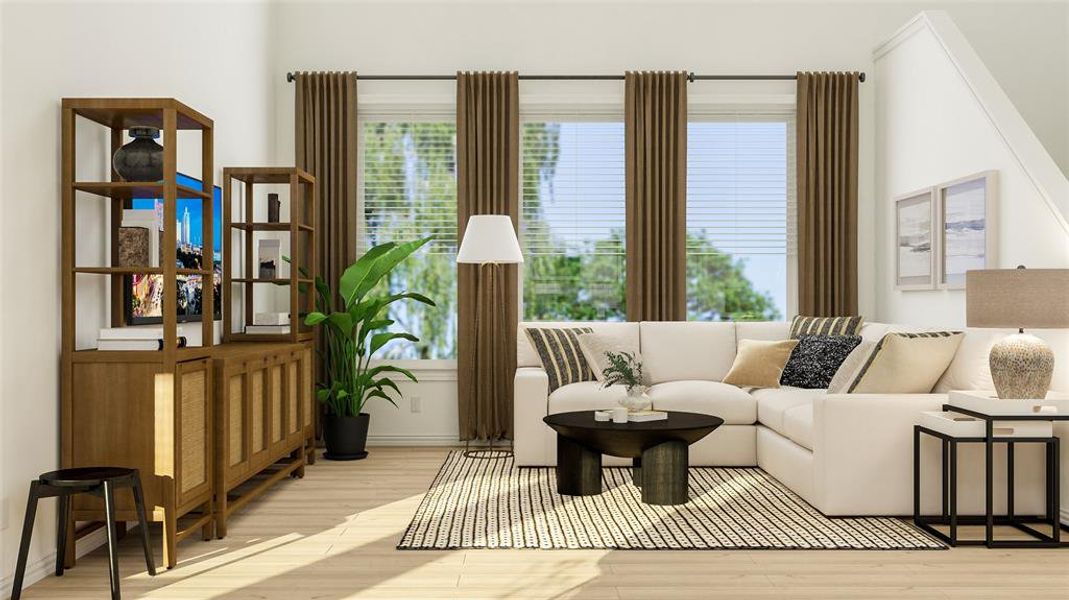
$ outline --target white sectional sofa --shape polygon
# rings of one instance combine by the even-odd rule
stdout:
[[[947,399],[946,392],[959,389],[993,389],[987,364],[989,347],[1008,331],[968,330],[953,361],[930,394],[872,394],[828,395],[826,391],[791,388],[745,390],[720,382],[731,367],[739,339],[780,340],[788,338],[788,322],[585,322],[581,323],[525,323],[520,325],[514,405],[514,455],[519,467],[556,465],[556,436],[541,420],[546,414],[613,407],[625,392],[619,385],[604,390],[597,381],[566,385],[549,394],[548,378],[522,329],[526,327],[584,327],[627,339],[640,348],[654,408],[712,414],[724,419],[724,425],[690,448],[691,466],[760,466],[828,516],[912,515],[912,428],[922,410],[938,410]],[[1017,514],[1040,513],[1045,509],[1041,490],[1043,459],[1039,447],[1017,447]],[[983,475],[980,445],[961,451],[959,490],[961,514],[977,514],[983,511]],[[922,448],[925,511],[938,511],[939,473],[939,442],[927,438]],[[866,322],[861,332],[864,339],[877,340],[890,331],[917,331],[913,328]],[[996,473],[1005,468],[1002,448],[996,452]],[[623,459],[606,456],[604,465],[627,465]],[[1001,509],[1005,490],[996,489],[996,511]],[[1063,482],[1069,468],[1063,463]]]

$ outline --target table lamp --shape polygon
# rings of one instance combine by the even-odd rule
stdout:
[[[966,321],[968,327],[989,328],[1018,328],[1018,333],[1007,336],[992,347],[989,358],[990,369],[998,397],[1002,399],[1044,399],[1049,388],[1055,360],[1053,351],[1043,340],[1026,333],[1025,329],[1044,329],[1069,328],[1069,269],[1026,269],[1021,266],[1016,269],[975,270],[966,272]]]
[[[512,220],[508,215],[474,215],[469,218],[457,255],[457,264],[480,264],[480,274],[486,269],[485,277],[477,278],[480,288],[484,285],[494,291],[494,296],[500,298],[505,297],[504,278],[501,273],[501,265],[524,263],[523,258]],[[505,302],[492,302],[492,321],[491,326],[494,331],[500,331],[505,327],[516,327],[517,323],[506,323]],[[474,458],[494,458],[510,456],[509,452],[495,451],[493,445],[496,439],[491,435],[486,449],[472,451],[466,442],[465,455]],[[480,329],[480,316],[484,311],[484,293],[475,293],[475,331]],[[497,401],[489,403],[491,422],[497,422]],[[470,413],[477,419],[478,404]],[[480,336],[476,335],[473,341],[476,346],[479,342]],[[473,352],[477,352],[477,348],[473,347]]]

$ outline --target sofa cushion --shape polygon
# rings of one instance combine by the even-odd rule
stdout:
[[[786,387],[775,389],[761,389],[750,392],[757,402],[757,416],[760,423],[777,432],[786,436],[784,428],[784,413],[793,408],[812,404],[813,400],[826,394],[826,390]]]
[[[524,331],[540,358],[541,363],[549,378],[549,390],[553,391],[565,385],[583,381],[597,381],[579,345],[577,337],[580,333],[590,332],[590,328],[550,328],[528,327]]]
[[[798,344],[797,340],[766,341],[742,339],[738,341],[737,355],[730,370],[722,382],[742,387],[775,388],[780,387],[780,377],[794,349]]]
[[[524,330],[528,327],[572,327],[589,328],[596,333],[603,333],[627,340],[630,346],[639,347],[639,323],[633,322],[521,322],[518,328],[517,343],[517,367],[541,367],[542,363],[537,353],[531,344]]]
[[[813,449],[812,437],[813,429],[813,404],[809,403],[786,410],[783,414],[782,435],[809,450]]]
[[[614,386],[604,387],[596,381],[584,381],[563,386],[551,392],[548,397],[548,414],[553,414],[565,412],[589,410],[601,410],[613,408],[619,406],[619,401],[626,396],[626,388],[622,386]]]
[[[961,332],[938,331],[917,333],[889,333],[879,342],[847,388],[847,393],[929,393],[947,369],[963,337]]]
[[[676,381],[693,380],[721,381],[728,372],[734,360],[736,351],[735,323],[726,322],[641,322],[640,327],[640,348],[644,361],[645,372],[651,384]]]
[[[757,415],[756,402],[751,395],[734,386],[718,382],[699,380],[682,380],[662,383],[652,386],[648,392],[655,410],[671,410],[707,414],[722,418],[727,425],[746,425],[754,423]]]
[[[1016,330],[1006,329],[967,329],[950,364],[933,389],[932,393],[946,393],[952,390],[993,390],[994,386],[990,372],[989,357],[992,346],[1005,336],[1016,333]]]
[[[810,389],[827,389],[834,375],[850,353],[861,341],[861,336],[828,336],[803,334],[798,339],[798,343],[783,370],[780,381],[781,385]]]
[[[864,320],[862,316],[851,316],[819,317],[796,315],[792,321],[789,333],[789,338],[797,338],[802,335],[858,335],[860,329]]]
[[[786,321],[739,321],[735,323],[737,340],[747,339],[769,341],[785,340],[789,338],[789,333],[790,323]]]

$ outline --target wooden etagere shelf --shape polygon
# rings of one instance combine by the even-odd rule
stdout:
[[[212,249],[213,121],[177,100],[165,98],[67,98],[62,101],[62,276],[61,466],[111,465],[140,469],[150,520],[162,523],[164,564],[174,567],[178,541],[199,531],[206,540],[213,532],[212,431],[212,356],[214,297],[211,269],[184,269],[177,267],[177,202],[180,198],[202,201],[203,249]],[[76,347],[79,299],[76,279],[82,275],[108,277],[111,296],[110,327],[126,326],[123,302],[125,278],[138,273],[159,275],[162,279],[162,351],[105,351]],[[158,127],[163,135],[163,180],[156,182],[125,182],[112,170],[109,181],[75,181],[77,121],[92,121],[110,131],[111,154],[123,145],[125,131],[131,127]],[[127,201],[135,198],[159,198],[163,204],[162,258],[159,266],[119,267],[118,233]],[[98,197],[109,201],[110,265],[87,265],[77,262],[76,243],[79,237],[78,203],[86,202]],[[177,276],[194,274],[207,277],[202,292],[201,347],[178,348]],[[202,190],[177,184],[178,130],[200,131]],[[80,496],[72,504],[68,530],[76,537],[74,523],[104,521],[104,505],[99,499]],[[137,520],[131,498],[119,496],[115,515],[119,521]],[[67,563],[73,564],[74,543],[68,543]]]
[[[242,319],[235,318],[233,301],[223,306],[223,342],[252,341],[306,341],[314,339],[314,331],[303,323],[302,315],[314,309],[314,294],[316,215],[316,179],[304,170],[294,167],[228,167],[223,170],[223,207],[224,255],[232,258],[233,245],[231,231],[241,231],[241,276],[232,276],[231,269],[224,269],[223,289],[229,293],[239,285],[242,297]],[[247,333],[244,326],[251,325],[256,305],[256,293],[274,289],[259,284],[288,287],[289,332],[275,334]],[[256,233],[289,233],[289,277],[259,277],[256,256]],[[257,185],[287,186],[288,191],[289,222],[256,222],[257,206],[256,189]],[[233,192],[236,183],[243,192],[242,210],[236,215],[233,209]],[[228,258],[228,265],[235,264]]]

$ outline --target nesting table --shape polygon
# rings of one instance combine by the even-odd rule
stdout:
[[[667,505],[683,504],[688,501],[688,447],[723,424],[722,418],[696,413],[669,411],[667,420],[621,423],[594,420],[594,410],[552,414],[542,420],[557,433],[557,490],[559,494],[580,496],[601,494],[602,490],[602,454],[631,458],[635,485],[641,488],[642,500],[646,504]]]

